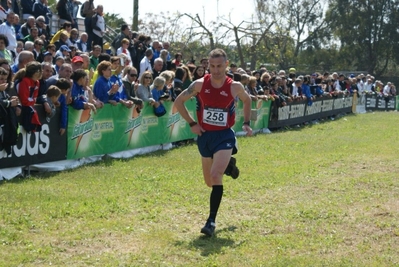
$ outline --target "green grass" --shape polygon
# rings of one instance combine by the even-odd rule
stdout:
[[[397,129],[399,113],[394,112],[346,116],[338,120],[289,131],[238,139],[239,143],[238,163],[241,173],[237,181],[225,176],[225,191],[217,220],[216,237],[204,238],[199,232],[208,215],[210,190],[203,182],[199,156],[195,144],[168,151],[163,151],[126,160],[108,160],[60,173],[46,173],[0,183],[0,266],[305,266],[399,266],[399,219],[398,138]]]

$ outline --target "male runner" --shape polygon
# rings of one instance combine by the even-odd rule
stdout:
[[[177,97],[174,103],[181,116],[189,123],[192,132],[198,135],[197,143],[199,151],[202,157],[202,162],[203,174],[205,182],[212,190],[210,197],[210,214],[205,225],[200,232],[210,237],[214,234],[216,217],[223,193],[223,186],[222,179],[224,174],[230,175],[234,178],[238,178],[239,172],[235,164],[235,158],[230,156],[237,152],[235,146],[236,140],[234,132],[231,128],[235,122],[235,107],[234,102],[237,97],[244,103],[244,121],[242,129],[246,132],[248,136],[252,135],[252,131],[250,123],[251,99],[244,89],[241,83],[235,82],[226,75],[226,69],[228,65],[227,54],[221,49],[215,49],[209,53],[209,71],[211,72],[200,79],[195,81]],[[194,121],[184,104],[184,102],[195,96],[197,100],[197,114],[198,122]]]

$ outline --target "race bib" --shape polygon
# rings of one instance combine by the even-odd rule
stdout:
[[[205,107],[203,113],[203,123],[216,126],[226,126],[227,124],[227,122],[228,112],[224,110],[219,108],[215,108]]]

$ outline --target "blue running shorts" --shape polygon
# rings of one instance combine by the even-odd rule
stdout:
[[[233,130],[229,128],[224,130],[216,131],[207,131],[197,138],[197,143],[199,151],[202,157],[209,157],[213,158],[213,156],[216,152],[220,150],[224,150],[233,149],[233,154],[237,153],[236,143],[236,139],[235,134]]]

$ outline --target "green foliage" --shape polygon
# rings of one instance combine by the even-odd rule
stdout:
[[[168,151],[162,151],[126,160],[107,160],[64,172],[38,174],[30,178],[20,178],[0,183],[0,239],[3,247],[0,253],[0,266],[239,266],[399,266],[399,218],[397,169],[399,165],[395,148],[397,112],[382,112],[350,116],[293,131],[282,131],[267,135],[262,134],[249,138],[238,138],[240,150],[236,157],[241,173],[237,181],[225,176],[223,200],[219,211],[215,238],[204,238],[199,232],[208,215],[209,190],[203,182],[199,156],[195,144]]]
[[[115,31],[120,32],[120,29],[121,25],[126,24],[130,24],[126,22],[125,23],[124,19],[119,16],[117,15],[119,14],[108,13],[108,12],[104,14],[104,18],[108,26],[115,30]]]
[[[58,1],[54,0],[48,0],[48,5],[50,8],[52,12],[52,13],[56,14],[57,13],[56,6],[56,5]]]
[[[399,60],[399,32],[399,0],[372,0],[368,1],[346,0],[331,1],[289,0],[268,1],[256,0],[253,20],[250,22],[244,21],[237,25],[233,25],[229,19],[221,17],[207,23],[200,21],[203,25],[198,24],[199,17],[190,14],[155,12],[140,17],[139,32],[149,35],[155,40],[167,41],[171,42],[172,52],[182,52],[186,60],[193,58],[198,60],[207,54],[211,49],[210,34],[212,34],[214,46],[223,47],[231,51],[229,55],[232,62],[247,67],[247,62],[254,68],[264,63],[276,65],[280,69],[287,69],[293,66],[311,71],[318,70],[334,71],[339,70],[365,71],[378,76],[385,74],[398,75],[397,67]],[[126,22],[116,14],[105,13],[107,24],[118,32],[121,24]],[[49,0],[49,4],[54,13],[56,0]],[[234,28],[238,29],[238,40],[234,35]]]
[[[342,48],[339,55],[339,59],[343,65],[350,66],[357,69],[366,67],[368,72],[380,75],[385,72],[389,61],[394,57],[399,40],[399,34],[397,30],[399,26],[399,1],[393,0],[373,0],[367,1],[340,0],[332,2],[327,13],[326,20],[330,25],[332,31],[342,44]]]

